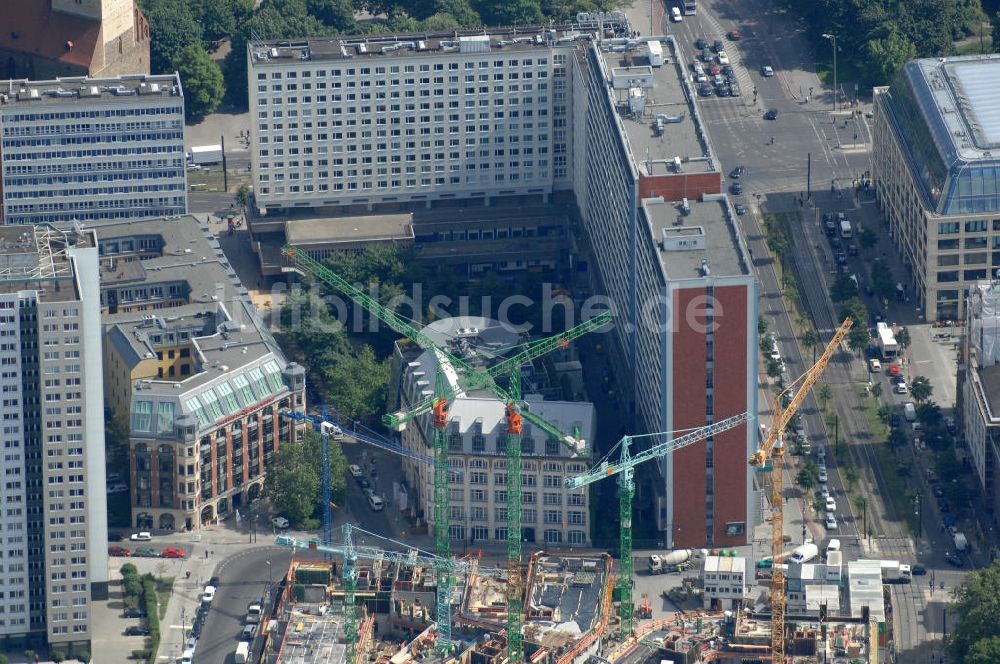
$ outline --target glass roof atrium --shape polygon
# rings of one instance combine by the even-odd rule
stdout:
[[[889,106],[896,130],[911,157],[915,173],[931,209],[940,215],[965,215],[1000,212],[1000,75],[1000,55],[912,60],[903,69],[889,91]]]

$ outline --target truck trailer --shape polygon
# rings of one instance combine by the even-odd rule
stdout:
[[[899,348],[892,329],[888,324],[880,321],[876,325],[878,340],[878,346],[883,358],[889,360],[897,356]]]
[[[906,584],[911,582],[912,574],[910,565],[904,564],[894,560],[882,560],[881,565],[883,583]]]
[[[193,146],[187,156],[189,163],[200,165],[215,164],[222,163],[223,159],[223,151],[221,145],[217,144],[215,145]]]

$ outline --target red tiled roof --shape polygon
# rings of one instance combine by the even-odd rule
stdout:
[[[101,29],[99,21],[52,11],[50,0],[17,0],[10,2],[4,2],[2,26],[0,30],[0,48],[22,52],[85,68],[89,72]],[[72,42],[72,48],[67,48],[67,42]]]

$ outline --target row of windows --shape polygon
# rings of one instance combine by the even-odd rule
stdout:
[[[543,523],[548,524],[562,524],[564,520],[563,513],[557,510],[543,510]],[[472,507],[469,511],[469,519],[474,522],[484,522],[489,520],[487,507]],[[566,513],[566,523],[573,525],[586,525],[586,513],[582,511],[570,511]],[[522,509],[521,518],[523,523],[537,523],[537,512],[533,509]],[[465,520],[466,516],[465,508],[461,506],[451,506],[450,518],[454,520]],[[495,521],[506,521],[509,511],[505,508],[495,508],[494,513]]]
[[[183,123],[179,120],[159,120],[138,122],[132,121],[109,123],[80,123],[50,124],[22,126],[5,126],[2,136],[51,135],[55,135],[79,133],[113,132],[141,130],[146,131],[150,130],[183,129]]]
[[[299,79],[350,76],[370,76],[374,70],[375,75],[389,73],[405,73],[437,71],[444,71],[446,64],[449,71],[457,71],[461,63],[464,70],[477,69],[477,62],[468,61],[463,63],[453,62],[422,63],[420,64],[367,67],[325,70],[327,69],[291,71],[272,71],[269,76],[273,80],[290,80]],[[491,65],[495,68],[514,67],[520,66],[525,67],[535,66],[542,67],[548,67],[548,57],[541,57],[536,60],[532,58],[517,59],[503,60],[493,60]],[[478,69],[489,69],[491,62],[486,60],[478,60]],[[258,71],[256,80],[267,80],[268,76],[266,72]],[[376,44],[371,47],[376,48],[380,45]]]
[[[105,173],[100,175],[94,174],[69,175],[40,177],[8,177],[3,180],[5,188],[24,186],[35,186],[69,184],[125,181],[131,180],[168,179],[176,179],[183,178],[184,171],[181,167],[175,170],[163,171],[151,171],[147,170],[128,172],[121,172]]]
[[[20,122],[41,122],[50,123],[54,121],[88,119],[150,115],[183,115],[183,107],[180,102],[176,105],[165,107],[136,107],[132,106],[119,109],[105,110],[79,110],[60,112],[52,112],[24,113],[12,112],[3,115],[5,125]]]
[[[82,199],[67,203],[5,204],[6,214],[58,212],[68,210],[72,214],[58,215],[47,215],[36,217],[40,220],[72,219],[74,214],[79,215],[87,214],[86,210],[105,208],[120,208],[116,211],[92,214],[86,217],[80,216],[79,220],[102,218],[120,218],[166,216],[182,213],[186,208],[184,197],[170,198],[152,198],[108,199],[94,200]],[[8,223],[27,223],[31,217],[24,216],[22,221],[16,221],[8,217]],[[121,208],[133,208],[129,210]]]
[[[74,145],[113,143],[133,143],[149,141],[183,140],[183,131],[151,131],[142,133],[121,133],[93,136],[56,136],[49,138],[6,138],[2,141],[4,148]]]
[[[258,191],[261,196],[335,191],[354,191],[361,190],[388,189],[391,181],[391,188],[429,187],[450,184],[454,185],[463,183],[459,176],[452,176],[447,179],[443,177],[431,178],[421,178],[418,184],[417,178],[408,178],[404,180],[382,180],[374,182],[369,181],[361,182],[333,183],[332,187],[324,182],[319,184],[293,185],[288,187],[280,186],[271,187],[263,186],[259,187]],[[511,174],[498,173],[493,176],[493,183],[515,182],[531,180],[533,174],[529,173],[525,174],[515,172]],[[465,176],[464,184],[481,184],[490,183],[489,175]],[[546,173],[540,172],[533,180],[546,181]],[[558,178],[566,177],[565,169],[561,173],[558,169],[553,175]]]
[[[47,159],[85,159],[95,157],[132,157],[144,154],[161,154],[183,152],[183,144],[169,145],[161,145],[155,144],[146,146],[134,145],[118,148],[73,150],[69,149],[58,151],[30,152],[18,152],[4,155],[4,160],[17,161]]]
[[[47,188],[42,190],[36,189],[5,191],[4,196],[7,200],[37,198],[49,200],[61,197],[82,198],[93,196],[100,196],[142,193],[165,193],[171,191],[185,191],[185,182],[168,182],[156,184],[125,186],[90,187],[78,189],[59,189]],[[122,201],[80,201],[79,206],[84,207],[107,207],[120,206]],[[57,210],[62,209],[63,204],[52,202],[39,209]],[[27,211],[34,208],[21,206],[21,209]],[[168,200],[160,198],[161,203]]]
[[[184,159],[178,156],[170,159],[164,159],[146,160],[148,159],[122,161],[117,159],[108,161],[96,161],[60,163],[39,163],[23,165],[5,165],[3,171],[5,176],[18,175],[51,174],[85,172],[96,171],[124,171],[128,170],[145,171],[150,169],[173,168],[179,168],[184,166]]]
[[[469,537],[472,541],[489,541],[489,528],[482,526],[475,526],[468,529]],[[569,530],[566,535],[566,543],[573,545],[581,545],[586,543],[586,533],[581,530]],[[564,542],[562,531],[555,529],[546,529],[543,533],[543,538],[546,544],[556,544]],[[458,524],[452,524],[449,528],[449,535],[452,540],[460,541],[466,539],[466,527]],[[507,528],[503,527],[494,528],[494,541],[505,542],[507,538]]]

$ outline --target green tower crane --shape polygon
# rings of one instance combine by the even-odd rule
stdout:
[[[644,462],[661,458],[673,452],[739,426],[754,419],[754,415],[746,412],[706,426],[692,430],[624,436],[608,453],[601,462],[582,474],[564,479],[564,486],[568,489],[576,489],[613,475],[618,475],[618,487],[620,522],[620,571],[617,583],[620,597],[620,635],[623,640],[633,633],[633,615],[634,607],[632,595],[633,582],[632,535],[632,503],[635,491],[634,478],[634,468]],[[633,454],[630,449],[633,441],[650,437],[661,438],[668,435],[668,440],[655,444],[646,450]],[[618,458],[615,462],[608,459],[618,450]],[[683,434],[675,438],[676,433]]]

